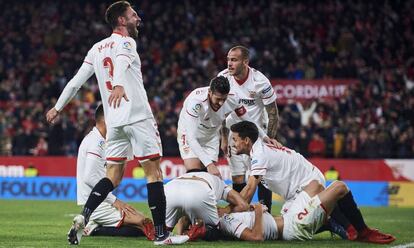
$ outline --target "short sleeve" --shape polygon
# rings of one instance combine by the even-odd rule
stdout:
[[[185,107],[186,115],[196,118],[198,118],[199,117],[202,110],[202,104],[196,101],[189,101],[186,105]]]
[[[136,44],[135,40],[129,37],[128,37],[121,39],[119,44],[118,44],[116,52],[116,56],[117,58],[121,56],[124,58],[127,58],[130,64],[134,61],[136,54]]]
[[[256,71],[255,80],[257,81],[258,91],[261,98],[265,106],[275,101],[277,97],[276,96],[274,89],[269,80],[269,79],[260,72],[258,71]]]
[[[230,236],[234,236],[238,238],[240,238],[242,233],[248,226],[233,216],[233,214],[225,214],[220,220],[220,227],[223,232],[229,234]]]
[[[253,155],[251,158],[251,175],[254,176],[263,176],[266,174],[267,168],[267,164],[265,158],[260,157],[262,156],[257,156]]]

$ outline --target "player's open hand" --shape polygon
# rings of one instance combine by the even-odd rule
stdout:
[[[212,163],[208,165],[207,168],[208,173],[213,174],[211,175],[219,176],[217,177],[222,178],[220,172],[217,167],[214,163]]]
[[[135,208],[134,208],[128,204],[124,202],[117,199],[116,199],[112,206],[118,209],[121,213],[124,212],[127,214],[135,214],[137,213]]]
[[[272,145],[279,149],[283,148],[283,145],[275,139],[272,139],[268,137],[265,137],[263,140],[264,142]]]
[[[109,97],[108,102],[110,107],[112,106],[115,108],[119,107],[122,99],[123,97],[126,101],[130,101],[129,100],[126,94],[123,86],[117,85],[115,86],[114,86]]]
[[[52,108],[47,112],[46,117],[47,122],[51,124],[55,124],[58,119],[59,114],[59,110],[58,112],[54,107]]]

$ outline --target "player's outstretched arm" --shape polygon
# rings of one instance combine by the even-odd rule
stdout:
[[[244,200],[248,203],[250,203],[258,185],[261,179],[261,176],[249,176],[248,181],[246,185],[240,193],[240,194]]]
[[[47,112],[46,117],[47,122],[52,124],[56,123],[58,117],[60,112],[72,99],[76,94],[80,87],[92,76],[94,72],[93,68],[90,64],[84,63],[83,64],[75,75],[68,83],[65,87],[58,99],[55,106]]]

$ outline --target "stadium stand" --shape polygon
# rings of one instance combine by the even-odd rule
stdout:
[[[177,118],[184,96],[194,88],[206,85],[213,76],[226,67],[226,52],[232,45],[241,44],[248,46],[251,51],[251,66],[257,68],[270,78],[299,79],[328,79],[349,78],[359,80],[347,91],[346,96],[336,101],[315,100],[316,107],[306,125],[301,124],[301,114],[295,102],[279,106],[281,119],[278,137],[282,143],[308,156],[347,158],[409,158],[414,156],[414,71],[414,18],[410,10],[414,9],[414,1],[282,1],[200,1],[184,0],[180,1],[144,1],[135,3],[143,20],[138,41],[138,47],[142,62],[145,86],[161,132],[165,156],[177,156],[176,132]],[[65,85],[80,65],[90,46],[109,33],[109,28],[103,25],[102,15],[108,3],[76,1],[0,1],[0,155],[75,155],[80,141],[93,125],[92,116],[99,94],[95,79],[91,78],[65,110],[59,123],[51,128],[45,122],[44,112],[52,106]],[[304,102],[304,107],[310,106],[313,102]]]

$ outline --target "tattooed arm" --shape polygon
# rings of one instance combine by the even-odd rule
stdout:
[[[277,132],[279,124],[279,114],[277,105],[275,100],[275,102],[272,103],[265,106],[266,110],[268,114],[269,119],[268,128],[268,136],[271,138],[275,139],[276,137]]]

